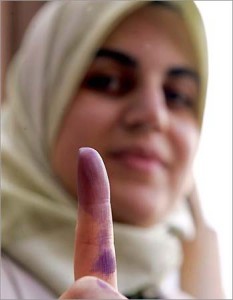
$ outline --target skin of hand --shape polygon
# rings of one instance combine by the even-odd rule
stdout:
[[[182,289],[191,294],[197,298],[208,299],[226,299],[223,291],[220,266],[220,259],[217,235],[215,231],[209,226],[205,220],[201,207],[196,186],[193,183],[193,187],[189,197],[187,199],[193,218],[196,230],[196,237],[192,240],[183,240],[182,243],[184,258],[183,264],[181,270],[181,285]]]
[[[68,290],[63,293],[60,299],[127,299],[117,291],[117,276],[115,252],[113,236],[113,229],[111,208],[110,201],[110,193],[108,177],[104,164],[98,152],[91,148],[81,148],[79,152],[78,167],[78,196],[79,202],[75,241],[74,268],[74,272],[75,282]]]
[[[91,148],[81,148],[79,152],[78,167],[78,197],[79,201],[78,216],[78,220],[76,228],[74,264],[74,274],[75,280],[73,284],[63,293],[59,299],[128,299],[117,291],[117,275],[113,233],[112,217],[110,199],[109,183],[107,173],[103,162],[98,152]],[[180,291],[170,293],[165,290],[166,299],[194,299],[189,295]]]

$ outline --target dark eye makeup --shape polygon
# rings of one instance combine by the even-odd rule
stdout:
[[[103,71],[93,71],[88,74],[83,82],[82,87],[91,91],[93,91],[108,97],[115,100],[122,98],[135,89],[137,85],[137,81],[134,75],[124,72],[116,72],[118,73]],[[181,83],[177,83],[175,79],[170,83],[166,83],[163,87],[163,92],[167,107],[171,110],[175,111],[187,110],[191,112],[195,112],[197,104],[197,94],[192,86],[189,88],[190,84]]]
[[[116,51],[103,49],[97,53],[95,60],[82,83],[81,87],[87,90],[97,93],[110,100],[121,100],[137,89],[140,82],[138,71],[138,63],[130,58],[130,61],[127,55],[118,51]],[[197,102],[199,87],[199,78],[197,73],[193,70],[189,68],[176,66],[176,67],[169,69],[165,76],[163,85],[160,87],[163,91],[164,99],[168,108],[173,111],[187,111],[192,113],[196,113]]]
[[[134,78],[128,74],[124,74],[124,72],[116,74],[108,72],[90,72],[86,77],[84,81],[82,86],[85,88],[110,96],[115,97],[120,97],[125,95],[131,91],[134,87],[136,83]]]
[[[197,108],[197,104],[199,96],[199,90],[200,85],[193,73],[188,72],[184,73],[176,73],[171,76],[169,75],[165,81],[163,88],[165,100],[168,107],[172,110],[183,110],[191,112],[196,113]]]
[[[167,88],[168,87],[164,88],[164,93],[166,101],[166,102],[169,108],[174,109],[181,109],[186,108],[191,110],[195,110],[196,105],[196,101],[195,98],[188,95],[183,92],[179,91],[174,90],[176,89]]]

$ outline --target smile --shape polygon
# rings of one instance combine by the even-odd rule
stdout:
[[[123,150],[122,150],[111,153],[111,159],[117,163],[119,165],[136,172],[151,173],[153,173],[164,170],[166,167],[166,165],[159,156],[154,153],[144,150],[137,148],[139,149]]]

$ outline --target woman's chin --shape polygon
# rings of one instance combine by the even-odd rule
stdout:
[[[114,198],[112,200],[112,205],[113,217],[114,221],[141,227],[149,227],[154,225],[162,221],[168,214],[170,210],[170,206],[168,200],[164,199],[146,198],[148,197],[141,198],[135,197],[129,198],[125,197],[120,199]]]

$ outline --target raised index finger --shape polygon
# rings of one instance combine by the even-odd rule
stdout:
[[[113,232],[112,217],[110,201],[110,192],[109,183],[106,170],[103,162],[98,152],[91,148],[81,148],[79,152],[78,169],[78,218],[76,230],[75,251],[75,261],[74,265],[75,279],[76,280],[84,276],[95,276],[106,281],[116,288],[117,288],[116,266],[114,242],[113,241]]]

